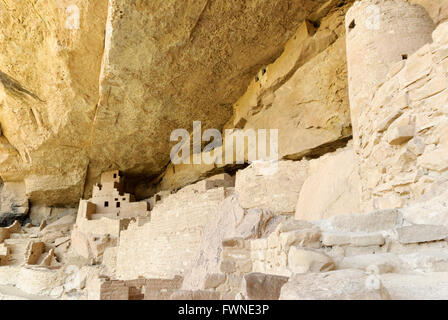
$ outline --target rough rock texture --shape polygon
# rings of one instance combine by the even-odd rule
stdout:
[[[242,93],[243,89],[255,72],[281,53],[280,49],[293,33],[299,24],[326,0],[285,0],[274,2],[263,0],[253,0],[242,3],[230,3],[226,1],[131,1],[117,0],[110,3],[106,33],[105,54],[100,83],[100,97],[92,130],[92,150],[91,157],[95,160],[89,177],[95,177],[95,167],[99,170],[112,164],[129,173],[157,174],[169,163],[169,152],[173,144],[169,142],[171,131],[178,128],[192,129],[192,120],[203,121],[203,127],[220,129],[231,115],[231,105]]]
[[[265,173],[263,164],[257,162],[252,164],[246,169],[238,171],[236,175],[235,190],[238,195],[238,200],[242,207],[247,209],[252,208],[264,208],[282,214],[290,214],[294,212],[300,191],[308,173],[308,163],[305,161],[296,162],[292,161],[279,161],[277,172],[270,174]]]
[[[448,226],[448,191],[445,191],[436,196],[431,195],[423,196],[422,200],[418,202],[400,209],[403,215],[410,223],[415,224],[420,224],[441,225]]]
[[[217,1],[82,0],[50,2],[1,0],[0,9],[0,79],[0,175],[4,183],[0,192],[0,223],[10,227],[0,227],[0,298],[12,295],[20,298],[93,299],[410,299],[446,299],[448,276],[448,176],[447,115],[448,8],[445,1],[413,0],[281,0]],[[169,165],[169,133],[175,128],[191,129],[192,120],[202,120],[204,129],[212,126],[232,132],[213,151],[205,147],[185,157],[210,156],[216,163],[196,165]],[[117,193],[98,202],[105,211],[94,214],[86,200],[81,200],[77,222],[73,209],[56,205],[74,202],[89,190],[102,170],[120,168],[130,178],[121,191],[135,193],[147,210],[143,215],[126,210]],[[248,146],[237,157],[241,164],[218,164],[215,150],[233,154],[226,142],[250,129],[279,128],[279,161],[269,164],[279,170],[267,170],[266,162],[250,160]],[[80,28],[72,25],[79,8]],[[103,181],[95,189],[108,191]]]
[[[72,13],[66,11],[71,1],[41,1],[35,4],[28,1],[19,2],[6,0],[0,3],[1,39],[2,43],[0,63],[0,121],[2,129],[0,148],[1,152],[0,175],[4,181],[25,181],[26,191],[32,201],[39,201],[48,205],[62,203],[75,203],[83,193],[86,172],[89,161],[86,148],[89,144],[90,130],[94,116],[95,105],[99,99],[98,84],[103,48],[105,24],[107,13],[107,0],[94,1],[86,0],[76,1],[80,16],[80,29],[70,29]]]
[[[245,275],[252,271],[252,262],[250,258],[250,248],[249,241],[246,241],[242,238],[233,238],[231,239],[225,239],[222,243],[222,250],[220,258],[220,271],[225,274],[226,278],[225,282],[218,286],[215,290],[221,294],[223,299],[236,299],[241,298],[241,292],[243,285]]]
[[[378,289],[366,287],[367,276],[364,272],[357,270],[348,270],[342,270],[319,274],[296,274],[282,287],[280,299],[291,300],[383,300],[388,299],[389,295],[383,287]]]
[[[344,257],[338,265],[339,268],[344,269],[357,269],[361,270],[366,271],[370,268],[376,268],[379,272],[379,274],[389,273],[400,270],[399,269],[404,262],[395,254],[391,253],[383,253],[379,254],[368,254],[348,257]]]
[[[424,7],[433,20],[435,24],[440,24],[438,23],[445,22],[448,18],[448,1],[446,0],[440,0],[436,1],[432,0],[406,0],[414,4],[418,4]]]
[[[244,123],[243,129],[273,128],[279,130],[279,157],[297,158],[315,151],[324,145],[341,139],[351,134],[346,75],[344,16],[346,11],[350,5],[348,4],[331,12],[322,21],[317,31],[308,24],[303,24],[298,30],[295,36],[287,43],[283,55],[272,64],[267,66],[253,81],[246,92],[234,105],[235,113],[234,126]]]
[[[306,249],[299,247],[294,246],[290,248],[288,256],[288,266],[290,270],[294,273],[320,272],[329,271],[334,269],[334,263],[331,257],[317,251],[310,249]]]
[[[243,291],[243,295],[246,300],[278,300],[282,286],[288,281],[288,277],[281,276],[271,275],[259,273],[251,273],[244,276]]]
[[[219,300],[220,296],[219,293],[214,292],[197,290],[198,291],[188,291],[184,290],[186,291],[177,291],[170,296],[170,300],[194,300],[198,301],[203,300]]]
[[[344,144],[351,133],[346,71],[344,16],[352,1],[347,1],[346,5],[334,7],[339,1],[328,1],[321,11],[316,12],[312,17],[314,24],[310,21],[304,21],[285,45],[283,52],[273,63],[263,67],[251,81],[246,91],[233,105],[233,116],[225,126],[228,130],[239,129],[243,132],[261,129],[278,129],[279,157],[297,159],[307,155],[319,155]],[[170,164],[161,178],[160,189],[167,190],[179,188],[221,170],[232,168],[239,169],[234,165],[216,164],[187,165],[183,164],[176,165]],[[222,149],[223,154],[234,153],[224,142]],[[327,11],[331,11],[322,19],[318,28],[316,23]],[[211,152],[203,152],[202,156],[209,156]],[[230,139],[232,135],[222,138]],[[244,161],[248,161],[246,153]]]
[[[376,232],[384,230],[390,230],[403,225],[403,220],[401,215],[398,210],[384,210],[382,211],[376,211],[365,214],[340,215],[332,217],[331,222],[332,226],[336,231],[349,232]]]
[[[224,200],[217,209],[216,216],[212,218],[204,229],[201,241],[201,247],[200,252],[196,258],[190,271],[185,275],[184,288],[191,290],[194,289],[203,289],[207,280],[209,274],[214,274],[220,271],[221,256],[223,249],[223,240],[236,238],[245,239],[258,238],[275,225],[280,219],[273,217],[272,213],[266,210],[244,210],[239,204],[235,195],[232,195]]]
[[[303,184],[296,206],[295,213],[296,219],[303,220],[315,220],[326,219],[334,215],[359,212],[361,207],[360,198],[360,193],[361,189],[357,156],[351,146],[326,155],[314,160],[309,161],[308,177]]]
[[[0,38],[6,44],[1,48],[0,71],[0,121],[2,129],[0,175],[6,181],[25,181],[27,193],[32,201],[47,204],[75,203],[105,169],[118,168],[133,174],[143,174],[147,177],[160,173],[169,161],[169,137],[172,130],[178,128],[191,129],[193,120],[202,120],[204,127],[221,127],[231,116],[231,104],[242,94],[250,79],[264,65],[269,63],[280,54],[283,46],[302,22],[313,14],[318,21],[326,12],[318,10],[327,0],[284,0],[280,1],[254,0],[242,3],[229,3],[225,1],[150,1],[140,0],[126,1],[86,0],[31,3],[6,0],[0,4],[1,29]],[[74,23],[79,12],[79,29]]]
[[[402,274],[386,274],[381,277],[382,282],[394,300],[445,300],[448,295],[448,290],[445,289],[448,287],[448,272],[436,272],[434,273],[428,273],[424,275],[414,274],[410,275]]]
[[[401,243],[409,244],[410,243],[416,243],[441,240],[448,238],[448,228],[444,226],[426,225],[414,225],[410,226],[402,227],[397,230],[398,234],[398,238]]]
[[[6,227],[10,225],[16,221],[24,222],[28,213],[29,209],[29,204],[28,199],[25,192],[25,187],[23,183],[11,182],[6,182],[1,186],[0,193],[0,227]]]
[[[385,240],[381,233],[369,233],[365,234],[349,233],[327,232],[322,234],[322,244],[325,246],[344,245],[348,245],[362,247],[374,246],[378,245],[380,246],[385,244]]]

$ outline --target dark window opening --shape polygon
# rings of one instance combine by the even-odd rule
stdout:
[[[115,198],[115,201],[118,201],[118,198]]]
[[[263,68],[262,71],[262,75],[266,74],[267,71],[266,68]]]
[[[259,77],[257,75],[255,78],[255,82],[258,82],[259,81]]]
[[[408,55],[407,54],[403,54],[402,56],[402,60],[407,60],[408,59]]]
[[[355,28],[356,25],[355,20],[352,20],[352,21],[349,26],[349,29],[351,29]]]
[[[127,199],[125,198],[121,199],[124,201]]]
[[[120,208],[120,202],[117,202],[116,205],[117,208]]]
[[[107,207],[109,206],[109,202],[107,201],[105,201],[104,206]]]
[[[317,21],[307,20],[314,28],[318,29],[320,26],[320,22]]]
[[[117,176],[117,174],[115,172],[113,176],[115,179]]]

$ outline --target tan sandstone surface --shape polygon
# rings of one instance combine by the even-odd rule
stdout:
[[[231,115],[231,105],[243,92],[244,88],[257,70],[269,63],[281,53],[282,47],[300,23],[327,1],[321,0],[300,0],[275,2],[255,0],[235,6],[224,1],[212,2],[206,1],[106,1],[81,0],[74,3],[67,1],[19,2],[6,0],[1,3],[1,39],[8,44],[2,48],[1,88],[0,93],[3,160],[0,169],[1,177],[7,181],[24,181],[28,194],[33,201],[48,204],[75,204],[84,191],[88,193],[102,171],[113,168],[124,170],[132,174],[144,174],[148,177],[159,173],[169,163],[170,133],[175,128],[191,129],[193,119],[203,121],[206,127],[221,127]],[[79,27],[71,23],[79,13]]]
[[[0,152],[0,299],[123,300],[371,300],[448,299],[448,21],[448,2],[428,0],[327,0],[169,1],[130,0],[20,1],[2,0],[0,4]],[[181,155],[186,159],[212,159],[208,162],[172,164],[170,133],[181,127],[194,140],[193,121],[202,121],[202,133],[209,128],[229,131],[221,143],[210,147],[206,141],[192,141],[193,151]],[[278,157],[272,159],[261,150],[260,141],[267,137],[270,151],[277,146],[273,135],[249,137],[263,129],[278,129]],[[246,135],[247,143],[240,151],[228,142]],[[219,153],[236,156],[232,163],[219,162]]]

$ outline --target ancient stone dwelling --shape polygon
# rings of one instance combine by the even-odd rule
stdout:
[[[85,206],[79,214],[88,220],[95,220],[103,218],[114,219],[120,219],[142,216],[140,217],[148,216],[148,203],[144,201],[139,202],[135,202],[135,197],[132,195],[123,191],[123,183],[120,172],[117,169],[116,171],[106,172],[101,175],[101,182],[93,187],[92,198],[85,202]]]
[[[118,170],[106,172],[101,175],[100,184],[96,184],[93,188],[92,197],[90,200],[81,200],[78,208],[78,212],[75,224],[72,233],[72,247],[79,255],[88,259],[93,258],[98,259],[103,253],[105,248],[112,243],[117,243],[120,236],[120,232],[126,228],[131,221],[139,220],[149,216],[149,203],[145,201],[135,202],[134,196],[123,191],[123,182],[121,174]]]
[[[219,300],[338,299],[357,300],[448,299],[448,0],[256,0],[234,1],[126,0],[28,1],[2,0],[0,10],[0,299],[123,300]],[[191,146],[182,163],[170,162],[177,129],[187,132]],[[251,157],[265,138],[278,152],[278,159]],[[221,143],[208,147],[216,132],[223,133]],[[241,150],[232,142],[247,135]],[[222,156],[234,156],[233,162],[219,161]],[[257,141],[250,140],[249,132],[258,132]],[[201,121],[199,134],[192,124]]]

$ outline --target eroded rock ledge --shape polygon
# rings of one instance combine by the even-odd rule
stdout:
[[[255,0],[233,3],[226,1],[132,1],[80,0],[72,11],[67,11],[68,1],[62,1],[49,4],[8,1],[1,2],[1,40],[6,44],[2,48],[0,63],[2,83],[0,93],[2,135],[0,173],[4,181],[23,181],[31,201],[48,204],[74,204],[81,195],[88,197],[93,184],[103,170],[120,169],[129,174],[151,177],[160,174],[169,161],[171,130],[178,128],[191,129],[193,120],[201,120],[204,126],[220,129],[232,115],[232,105],[243,93],[249,82],[262,67],[270,63],[281,54],[285,43],[306,18],[317,22],[335,5],[335,1],[317,0],[285,0],[279,1]],[[67,28],[67,20],[72,19],[77,9],[80,17],[80,28]]]
[[[83,21],[88,41],[104,40],[99,30],[105,31],[105,47],[93,46],[91,52],[75,31],[59,31],[64,15],[62,8],[20,5],[27,14],[39,16],[42,24],[24,16],[6,0],[5,28],[11,31],[23,24],[34,38],[23,36],[24,49],[39,45],[38,58],[44,57],[43,70],[60,77],[46,75],[42,86],[26,82],[39,76],[25,53],[17,55],[18,65],[7,55],[2,57],[0,122],[3,128],[0,173],[4,179],[0,196],[0,213],[4,227],[0,228],[0,298],[15,295],[27,298],[84,299],[434,299],[447,298],[448,279],[447,100],[448,24],[444,7],[424,0],[303,1],[270,3],[256,0],[234,7],[220,1],[188,2],[112,1],[108,3],[80,1],[82,12],[96,18]],[[162,137],[176,126],[189,126],[193,117],[209,126],[228,128],[235,135],[248,129],[279,128],[279,157],[275,171],[266,172],[265,161],[250,162],[245,149],[240,165],[166,165],[169,144]],[[364,23],[366,10],[373,5],[379,10],[380,29]],[[11,54],[19,45],[12,38],[3,50]],[[122,167],[132,183],[124,184],[117,169]],[[84,89],[82,74],[91,71],[85,81],[95,85]],[[80,200],[77,209],[55,205],[70,203]],[[109,8],[109,15],[94,15],[94,11]],[[70,55],[79,49],[90,59]]]

